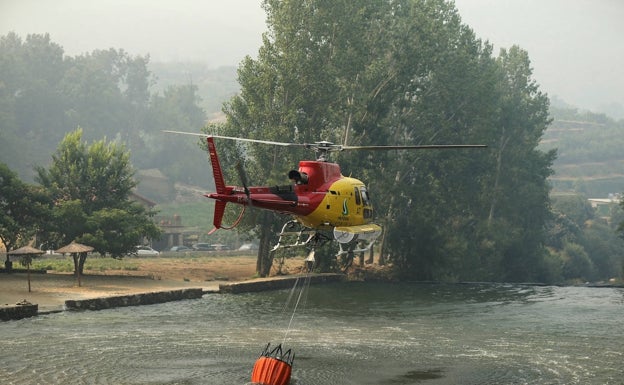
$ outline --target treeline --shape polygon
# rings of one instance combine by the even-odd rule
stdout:
[[[173,180],[206,186],[205,157],[193,142],[172,140],[160,131],[167,130],[195,131],[205,124],[206,114],[200,105],[197,86],[190,83],[170,84],[153,91],[157,78],[149,71],[149,56],[133,56],[121,49],[98,50],[74,57],[65,55],[62,47],[51,41],[49,35],[28,35],[24,40],[13,32],[0,38],[0,161],[7,164],[26,180],[33,180],[35,166],[49,163],[51,155],[65,134],[81,126],[85,140],[92,141],[104,138],[122,143],[130,150],[134,166],[139,169],[158,168]]]

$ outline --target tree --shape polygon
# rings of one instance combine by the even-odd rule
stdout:
[[[355,120],[353,103],[348,100],[359,94],[352,86],[366,63],[364,54],[373,45],[362,45],[362,40],[367,39],[365,21],[375,17],[375,9],[382,5],[354,3],[346,1],[330,2],[296,2],[264,1],[270,32],[265,35],[257,61],[247,56],[240,67],[238,73],[241,93],[230,100],[225,106],[224,111],[228,119],[228,124],[220,129],[220,133],[228,132],[245,137],[300,142],[314,142],[320,140],[343,142],[344,125],[351,115]],[[282,151],[278,148],[250,145],[246,151],[247,159],[245,166],[249,174],[262,183],[283,183],[289,169],[296,168],[298,160],[311,155],[301,151]],[[259,275],[267,275],[271,265],[269,250],[285,219],[273,213],[261,213],[262,220],[253,224],[248,222],[247,228],[253,227],[260,238],[258,269]],[[317,253],[317,258],[323,258],[322,253]]]
[[[143,167],[158,168],[175,181],[197,185],[206,185],[209,179],[205,169],[205,153],[197,152],[197,146],[189,141],[170,140],[171,136],[163,134],[161,130],[175,130],[192,132],[203,126],[206,120],[206,113],[198,106],[200,99],[197,93],[197,87],[193,85],[168,86],[161,95],[153,95],[150,104],[149,126],[156,134],[149,140],[145,140],[144,149],[138,151],[137,164]]]
[[[14,172],[9,169],[7,165],[0,163],[0,239],[6,248],[7,252],[20,247],[28,243],[36,233],[44,227],[50,215],[51,200],[44,190],[39,187],[23,183]]]
[[[24,41],[12,31],[8,35],[0,37],[0,98],[0,133],[2,148],[0,159],[14,169],[23,178],[32,179],[32,163],[42,161],[45,157],[40,145],[48,140],[54,142],[62,137],[56,135],[66,123],[65,105],[66,98],[59,88],[66,67],[63,58],[63,48],[52,42],[49,35],[28,35]]]
[[[553,195],[552,200],[552,207],[559,212],[564,213],[568,219],[572,221],[577,226],[580,228],[584,227],[586,222],[595,218],[594,210],[586,197],[579,194],[564,194],[560,195]]]
[[[487,232],[484,239],[489,240],[499,239],[490,250],[500,261],[502,279],[507,281],[530,280],[540,279],[543,272],[544,247],[546,227],[550,215],[549,186],[546,179],[552,174],[552,163],[556,156],[556,150],[545,152],[538,150],[538,145],[550,120],[548,113],[549,102],[547,96],[540,91],[538,85],[532,78],[532,71],[527,53],[515,46],[508,50],[502,49],[497,60],[500,77],[497,86],[498,103],[496,103],[495,128],[491,133],[493,172],[488,180],[492,187],[485,191],[484,198],[488,205]]]
[[[471,30],[462,24],[456,10],[449,4],[442,2],[413,2],[403,2],[399,7],[390,29],[393,43],[388,55],[391,59],[385,67],[396,77],[387,88],[389,111],[378,124],[380,128],[374,141],[407,144],[464,143],[488,143],[487,134],[492,129],[497,95],[494,91],[497,79],[495,63],[491,57],[491,47],[480,43]],[[485,176],[489,173],[489,151],[472,151],[407,152],[382,155],[375,154],[381,165],[381,176],[371,175],[370,189],[375,193],[373,182],[378,186],[385,186],[384,192],[391,198],[377,203],[377,212],[383,214],[387,234],[383,252],[389,253],[401,272],[420,279],[466,279],[462,275],[472,275],[484,265],[470,248],[477,234],[478,225],[482,219],[483,206],[480,200],[487,185]],[[375,170],[370,164],[367,169]]]
[[[97,141],[89,145],[82,141],[82,130],[78,129],[65,136],[52,159],[50,168],[37,167],[37,179],[51,194],[55,203],[53,210],[54,226],[51,237],[56,243],[67,244],[73,241],[93,246],[96,252],[117,258],[134,251],[134,246],[144,238],[157,238],[160,234],[160,230],[150,218],[156,214],[130,199],[132,189],[137,185],[133,177],[134,172],[129,162],[129,154],[124,147],[113,142],[108,143],[104,140]],[[76,273],[81,272],[84,264],[84,258],[76,268]]]
[[[580,280],[585,281],[593,279],[594,271],[594,266],[583,246],[573,243],[565,243],[563,250],[563,256],[562,275],[565,280]]]
[[[622,251],[624,248],[624,241],[618,238],[616,233],[604,222],[600,220],[596,220],[588,223],[585,227],[581,241],[593,265],[595,274],[594,279],[607,280],[616,277],[620,277],[624,260],[624,254]],[[584,276],[590,278],[590,273]]]
[[[623,264],[622,253],[623,240],[618,238],[614,226],[608,223],[618,223],[621,212],[616,204],[609,205],[610,220],[597,215],[587,199],[583,195],[561,194],[552,195],[552,218],[548,223],[545,245],[549,248],[552,260],[557,262],[561,271],[560,278],[571,280],[607,280],[621,275],[621,269]]]

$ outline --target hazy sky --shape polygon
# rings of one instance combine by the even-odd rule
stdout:
[[[30,33],[50,33],[52,40],[62,46],[67,54],[74,55],[98,49],[122,48],[133,55],[150,53],[153,61],[186,60],[205,61],[209,66],[237,65],[245,55],[255,56],[261,42],[261,33],[266,29],[264,12],[256,0],[0,0],[0,36],[13,31],[24,37]],[[624,1],[618,0],[456,0],[456,5],[465,23],[471,26],[479,37],[489,40],[498,49],[516,44],[527,50],[531,59],[535,78],[543,90],[581,108],[596,109],[609,104],[624,104],[624,45],[621,40],[624,35]]]
[[[11,30],[24,37],[29,33],[50,33],[52,40],[62,46],[67,54],[74,55],[98,49],[121,48],[133,55],[149,53],[153,61],[198,60],[207,62],[210,66],[237,65],[246,54],[254,55],[261,44],[261,34],[266,30],[265,13],[259,0],[0,0],[0,34],[4,35]]]

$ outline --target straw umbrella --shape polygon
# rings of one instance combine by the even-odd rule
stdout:
[[[78,243],[72,241],[70,244],[63,247],[55,251],[58,253],[64,254],[68,253],[71,254],[75,262],[76,273],[77,277],[78,285],[80,288],[81,284],[81,278],[80,269],[77,262],[79,254],[90,252],[94,250],[93,247]]]
[[[31,283],[30,264],[31,266],[33,256],[40,255],[44,254],[45,252],[39,249],[29,246],[25,246],[12,251],[11,251],[6,254],[10,255],[18,255],[22,257],[23,263],[27,266],[28,287],[28,291],[31,292]]]

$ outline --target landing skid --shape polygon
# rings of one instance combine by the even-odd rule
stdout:
[[[304,226],[296,221],[292,220],[285,223],[279,235],[279,239],[277,243],[270,251],[273,252],[279,249],[298,247],[312,245],[314,247],[329,239],[317,231]]]
[[[285,223],[279,235],[279,239],[277,243],[269,252],[274,252],[279,249],[283,249],[306,246],[311,249],[310,254],[312,257],[308,256],[308,260],[313,259],[314,252],[317,247],[326,242],[332,240],[332,236],[324,232],[309,228],[294,220]],[[334,229],[334,237],[337,241],[340,249],[336,257],[349,254],[362,253],[370,250],[380,233],[380,229],[372,232],[356,235],[350,234]]]
[[[332,238],[318,231],[304,226],[297,221],[291,220],[282,227],[277,244],[269,251],[272,254],[281,249],[287,249],[299,247],[306,247],[310,250],[305,260],[305,271],[312,272],[316,264],[315,255],[315,249]],[[286,255],[282,255],[279,259],[278,267],[278,274],[282,274],[282,268],[285,262]]]

